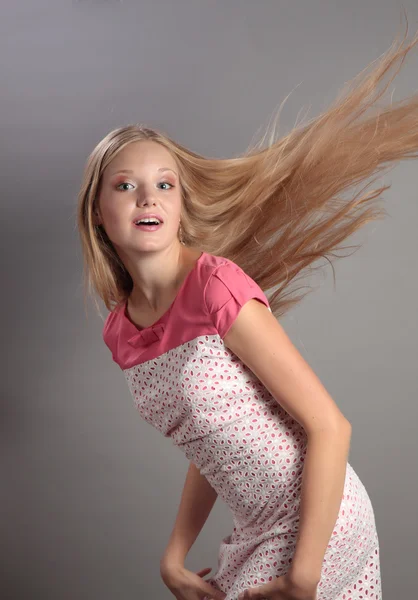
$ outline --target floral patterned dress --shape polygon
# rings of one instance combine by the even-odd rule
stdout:
[[[270,308],[267,298],[259,286],[234,261],[203,252],[184,281],[168,311],[152,326],[141,329],[130,320],[124,303],[109,313],[104,324],[103,339],[123,372],[140,416],[172,441],[198,468],[231,511],[234,530],[220,541],[217,570],[208,580],[212,585],[226,593],[226,600],[235,600],[243,589],[260,586],[287,572],[294,554],[299,522],[302,475],[307,446],[305,430],[286,412],[246,365],[223,344],[224,337],[244,303],[253,297]],[[372,505],[365,488],[351,465],[347,463],[344,490],[337,520],[325,554],[318,591],[318,600],[381,600],[379,545]]]

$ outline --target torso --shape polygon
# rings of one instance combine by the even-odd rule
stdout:
[[[169,309],[176,297],[178,291],[189,273],[194,267],[196,261],[200,256],[202,251],[198,249],[190,248],[184,258],[185,258],[184,270],[180,278],[180,281],[176,289],[157,312],[153,312],[143,307],[133,305],[130,298],[128,299],[127,306],[128,317],[139,329],[143,329],[149,327],[158,321]]]

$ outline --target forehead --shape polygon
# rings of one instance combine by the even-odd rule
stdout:
[[[137,172],[143,168],[153,168],[157,169],[161,167],[167,167],[172,169],[177,172],[177,167],[175,159],[169,151],[160,144],[154,141],[144,140],[146,141],[134,142],[129,144],[121,150],[106,168],[106,170],[109,176],[117,172],[121,169],[129,169]]]

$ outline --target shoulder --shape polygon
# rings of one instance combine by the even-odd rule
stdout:
[[[216,260],[212,262],[212,267],[207,275],[204,290],[204,300],[209,313],[220,308],[233,297],[237,302],[242,301],[249,296],[254,297],[258,296],[262,301],[268,305],[267,299],[263,291],[253,278],[252,278],[237,264],[231,260],[223,257],[214,257]]]
[[[112,350],[114,346],[114,342],[116,338],[116,334],[120,327],[120,323],[121,311],[124,305],[117,305],[110,311],[105,319],[102,330],[102,338],[107,346]]]
[[[222,338],[224,337],[243,306],[251,299],[255,299],[262,303],[270,310],[268,299],[263,291],[253,278],[248,275],[238,264],[229,259],[212,255],[211,268],[207,274],[203,292],[203,299],[204,307]]]

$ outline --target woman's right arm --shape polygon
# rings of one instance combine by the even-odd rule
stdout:
[[[165,551],[160,561],[161,571],[168,567],[183,564],[186,556],[204,525],[215,503],[217,496],[217,492],[212,488],[207,480],[200,472],[194,463],[190,462],[183,489],[180,503],[175,523]]]

